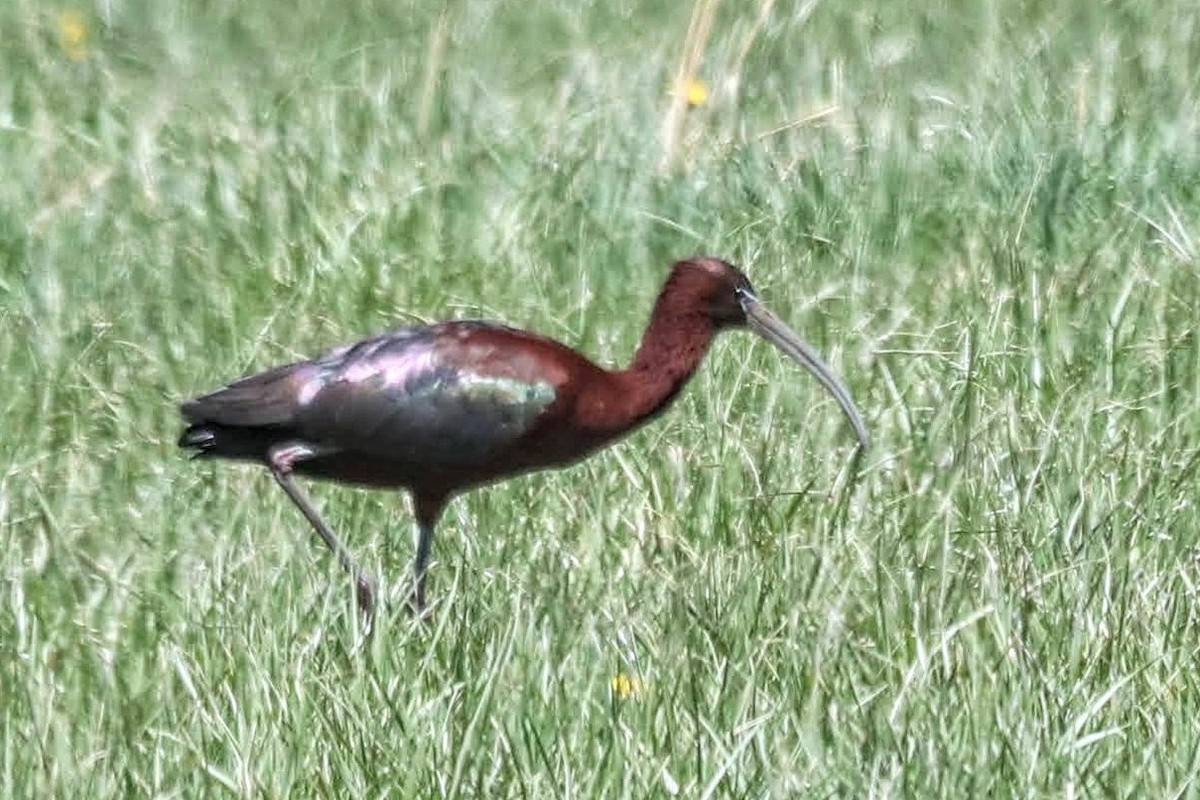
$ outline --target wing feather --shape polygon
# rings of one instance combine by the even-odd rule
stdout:
[[[503,326],[480,322],[457,322],[400,329],[338,349],[312,360],[285,365],[241,379],[217,391],[182,404],[183,415],[195,425],[212,424],[234,428],[272,428],[349,453],[435,467],[471,466],[480,464],[527,433],[558,396],[556,378],[523,352],[521,341],[541,343],[549,341]],[[497,347],[488,337],[503,337],[511,347]]]
[[[309,366],[307,361],[283,366],[243,378],[214,392],[183,403],[180,409],[185,418],[193,423],[213,423],[237,427],[284,426],[291,424],[297,408],[295,385],[297,374]]]
[[[341,364],[332,375],[327,375],[295,419],[298,430],[308,437],[324,440],[345,449],[397,461],[416,462],[442,467],[479,464],[526,433],[556,398],[555,388],[549,381],[532,378],[513,378],[460,355],[465,351],[441,338],[425,342],[406,342],[401,345],[385,345]]]

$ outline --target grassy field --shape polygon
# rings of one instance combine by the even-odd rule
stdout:
[[[0,530],[0,792],[9,797],[1200,797],[1200,509],[1200,9],[1192,2],[998,2],[637,4],[629,2],[277,2],[112,0],[77,6],[21,0],[0,6]],[[702,251],[743,264],[765,299],[837,365],[867,416],[876,442],[857,483],[847,474],[852,439],[836,408],[809,378],[749,335],[725,336],[670,415],[573,470],[524,478],[455,501],[435,542],[433,625],[413,626],[402,611],[413,529],[404,496],[311,485],[328,518],[386,584],[387,607],[374,636],[361,647],[350,587],[298,513],[260,468],[187,462],[176,450],[179,400],[243,373],[415,320],[481,315],[540,330],[613,365],[629,358],[669,262]],[[677,74],[707,85],[695,108],[671,98]]]

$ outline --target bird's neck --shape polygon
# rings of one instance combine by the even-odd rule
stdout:
[[[716,331],[711,319],[705,314],[677,300],[668,287],[659,298],[637,351],[629,367],[611,374],[613,383],[617,390],[614,412],[629,429],[655,418],[667,408],[694,373],[710,346]]]

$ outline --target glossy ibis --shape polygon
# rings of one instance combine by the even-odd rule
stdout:
[[[410,605],[416,614],[424,614],[426,574],[434,528],[449,498],[468,489],[534,470],[568,466],[662,414],[693,374],[717,332],[748,326],[808,369],[837,400],[864,450],[870,441],[863,419],[844,384],[816,353],[760,302],[747,277],[735,267],[712,257],[676,262],[658,298],[640,345],[629,368],[610,372],[554,340],[491,322],[458,321],[399,329],[332,351],[322,356],[257,373],[180,406],[189,425],[178,443],[201,456],[247,460],[264,464],[356,582],[358,604],[369,620],[375,605],[376,587],[293,480],[294,473],[364,486],[406,488],[412,493],[419,532]]]

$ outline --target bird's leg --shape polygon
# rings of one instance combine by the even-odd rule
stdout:
[[[410,610],[416,618],[421,619],[427,614],[426,597],[426,575],[431,551],[434,528],[442,512],[447,498],[444,494],[435,495],[419,494],[414,496],[414,509],[418,527],[418,539],[414,564],[414,588],[409,600]]]
[[[275,479],[303,514],[325,543],[335,555],[339,563],[355,580],[357,604],[369,622],[374,613],[376,590],[375,581],[360,568],[344,545],[315,509],[309,499],[294,482],[292,472],[296,463],[318,457],[323,453],[318,447],[296,441],[292,441],[272,446],[267,453],[268,465]]]

